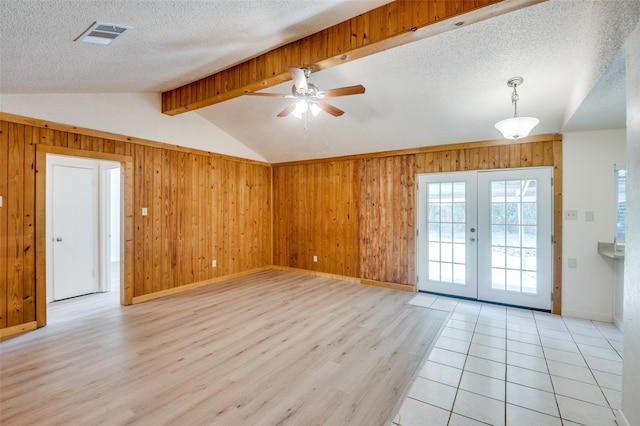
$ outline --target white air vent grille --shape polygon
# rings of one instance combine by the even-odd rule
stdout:
[[[104,23],[94,22],[89,28],[78,37],[75,41],[98,44],[107,45],[113,42],[117,38],[123,35],[130,27],[120,25]]]

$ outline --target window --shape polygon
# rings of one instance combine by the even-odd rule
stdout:
[[[615,200],[616,222],[614,237],[614,241],[617,246],[624,246],[626,226],[626,181],[627,171],[624,166],[617,165],[614,167],[615,177]]]

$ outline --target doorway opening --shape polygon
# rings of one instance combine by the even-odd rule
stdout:
[[[47,278],[46,303],[97,293],[110,293],[108,300],[119,301],[122,227],[122,200],[119,162],[52,154],[46,154],[46,260],[46,272]]]
[[[552,167],[508,169],[430,174],[419,175],[418,214],[418,290],[492,302],[545,310],[551,310],[553,248]]]

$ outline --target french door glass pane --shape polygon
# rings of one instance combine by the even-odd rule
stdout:
[[[429,270],[428,274],[430,280],[437,281],[444,283],[464,285],[466,280],[466,257],[465,253],[466,247],[466,182],[438,182],[428,184],[427,191],[428,250]]]
[[[536,294],[537,242],[537,181],[533,179],[505,180],[492,181],[490,198],[491,202],[491,245],[492,289]]]

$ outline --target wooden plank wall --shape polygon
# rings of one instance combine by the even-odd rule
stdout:
[[[229,159],[193,150],[182,150],[168,145],[139,143],[129,138],[118,140],[77,132],[71,127],[64,130],[54,129],[45,124],[28,124],[35,120],[20,122],[0,120],[0,191],[4,202],[0,210],[0,329],[35,321],[35,238],[34,231],[36,190],[35,179],[36,144],[131,156],[134,164],[134,273],[133,296],[137,297],[202,281],[270,266],[272,262],[271,243],[271,170],[268,164]],[[141,217],[141,207],[148,207],[148,216]],[[217,268],[210,266],[214,258],[217,262]]]
[[[358,276],[358,243],[357,178],[358,174],[357,163],[347,160],[277,168],[273,176],[274,192],[277,196],[274,202],[277,212],[274,218],[274,264],[284,266],[354,277]],[[317,256],[317,262],[313,262],[313,256]]]
[[[556,242],[554,249],[554,312],[559,312],[561,292],[561,242],[562,160],[560,135],[544,135],[517,142],[491,141],[425,148],[411,151],[338,159],[274,164],[274,265],[357,277],[363,282],[400,285],[415,290],[416,280],[415,238],[416,210],[416,174],[472,170],[548,166],[554,166],[554,231]],[[328,228],[327,223],[344,223],[345,228]],[[309,260],[316,252],[321,260],[318,264],[312,264]],[[347,250],[332,250],[342,245]],[[335,170],[351,171],[346,174]],[[349,231],[335,232],[339,229]]]
[[[358,232],[361,249],[359,255],[360,264],[359,277],[363,279],[411,286],[415,284],[413,265],[416,244],[415,239],[415,155],[400,155],[389,157],[365,159],[359,161],[359,221]]]

